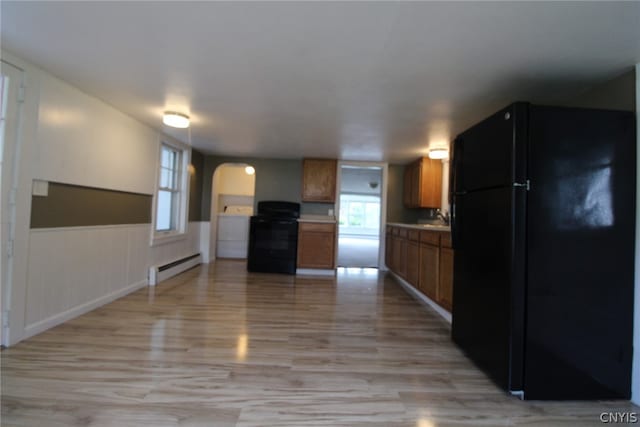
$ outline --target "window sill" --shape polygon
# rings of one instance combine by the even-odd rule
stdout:
[[[159,234],[154,234],[152,237],[150,246],[153,247],[161,246],[167,244],[178,241],[187,240],[187,232],[169,232],[171,233]]]

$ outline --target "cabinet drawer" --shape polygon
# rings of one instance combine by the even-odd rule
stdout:
[[[420,242],[425,243],[426,243],[438,246],[440,242],[440,233],[431,231],[420,231]]]
[[[405,228],[399,228],[398,235],[399,237],[403,238],[407,238],[408,230]]]
[[[411,241],[417,242],[419,241],[420,231],[418,230],[409,229],[408,232],[408,239]]]
[[[299,225],[299,232],[326,232],[333,233],[335,229],[335,224],[331,223],[318,223],[301,222]]]
[[[441,243],[442,247],[450,248],[452,247],[451,238],[451,233],[442,233],[441,238]]]

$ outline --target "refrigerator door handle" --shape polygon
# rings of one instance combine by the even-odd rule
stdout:
[[[457,198],[465,195],[467,191],[462,191],[460,192],[454,192],[453,194],[451,206],[450,224],[451,228],[451,237],[452,249],[456,249],[459,241],[458,236],[459,230],[459,226],[457,217],[456,213],[457,203]]]

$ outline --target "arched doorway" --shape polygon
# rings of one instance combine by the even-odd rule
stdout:
[[[212,177],[209,248],[209,259],[214,260],[218,258],[246,258],[246,249],[248,242],[248,234],[249,218],[253,213],[254,205],[256,172],[254,167],[245,163],[224,163],[217,167]]]

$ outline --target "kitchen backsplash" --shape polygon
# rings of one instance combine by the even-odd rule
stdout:
[[[301,202],[301,214],[306,215],[329,215],[328,210],[332,209],[335,213],[335,205],[330,203],[323,203]]]

